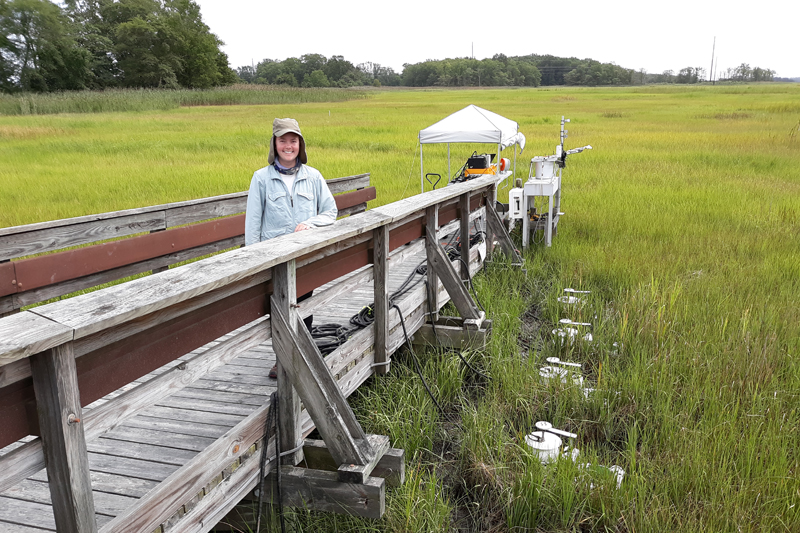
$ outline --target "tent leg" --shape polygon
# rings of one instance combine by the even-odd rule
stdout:
[[[424,193],[424,173],[423,154],[423,150],[422,143],[420,143],[420,165],[421,177],[420,176],[421,183],[421,193]]]
[[[449,185],[450,181],[452,175],[451,170],[450,148],[450,143],[447,143],[448,157],[448,183]]]

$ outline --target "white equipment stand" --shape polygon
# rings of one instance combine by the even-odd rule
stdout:
[[[551,246],[553,233],[557,228],[560,213],[561,187],[561,169],[555,170],[556,161],[561,159],[560,151],[561,147],[559,144],[556,156],[537,156],[532,159],[532,166],[534,171],[523,187],[523,207],[525,216],[522,217],[522,241],[523,249],[528,247],[531,229],[537,230],[544,223],[546,246]],[[535,201],[535,196],[548,197],[548,211],[535,223],[534,228],[530,227],[531,222],[528,214]]]
[[[529,245],[531,232],[543,229],[546,246],[551,246],[553,236],[557,231],[559,217],[564,214],[560,211],[561,203],[561,186],[562,170],[565,165],[567,155],[578,153],[593,148],[589,145],[564,152],[563,145],[568,133],[564,128],[565,123],[571,122],[562,116],[560,137],[561,143],[556,146],[556,154],[549,156],[537,156],[531,159],[528,181],[523,185],[522,190],[514,189],[510,191],[510,202],[514,202],[513,195],[519,200],[521,195],[521,202],[510,210],[510,231],[516,219],[522,219],[522,245],[525,250]],[[540,214],[538,220],[531,221],[531,208],[535,206],[535,200],[536,196],[548,198],[548,211]]]

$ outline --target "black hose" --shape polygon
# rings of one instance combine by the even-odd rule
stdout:
[[[398,305],[393,303],[391,307],[397,310],[400,318],[402,328],[408,348],[411,354],[418,374],[428,394],[440,413],[444,416],[446,416],[442,407],[436,399],[428,385],[425,379],[421,368],[409,338],[405,324],[403,315]]]

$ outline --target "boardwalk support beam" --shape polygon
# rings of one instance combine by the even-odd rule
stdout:
[[[276,304],[274,295],[271,318],[276,356],[282,363],[283,368],[324,440],[328,445],[332,456],[339,466],[339,480],[346,482],[363,482],[389,447],[388,437],[374,436],[367,438],[341,390],[324,361],[309,332],[305,327],[298,327],[300,318],[296,310],[290,310],[287,317]]]
[[[512,265],[517,266],[523,266],[523,261],[519,253],[516,249],[500,217],[492,204],[487,204],[486,209],[488,235],[487,239],[490,251],[496,239],[503,251],[512,261]]]
[[[461,315],[464,319],[464,328],[479,329],[485,317],[484,313],[478,309],[448,257],[438,243],[434,229],[427,225],[426,230],[426,250],[429,269],[433,268],[443,284],[452,301]]]
[[[491,332],[492,320],[484,320],[479,329],[468,329],[464,327],[464,320],[459,317],[442,317],[434,323],[429,322],[421,326],[413,336],[413,345],[428,347],[433,346],[447,349],[484,351],[487,337]]]
[[[97,529],[85,437],[84,433],[75,361],[72,348],[73,344],[69,342],[46,351],[35,354],[30,359],[37,409],[56,527],[59,532],[82,533],[95,533]]]

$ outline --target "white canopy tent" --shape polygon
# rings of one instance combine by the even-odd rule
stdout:
[[[481,108],[474,105],[469,105],[419,132],[421,175],[421,192],[424,192],[424,181],[423,144],[448,143],[448,179],[452,175],[450,165],[450,143],[489,143],[497,145],[497,157],[499,163],[500,151],[516,144],[520,146],[520,153],[525,147],[525,136],[518,131],[518,123],[493,112]],[[514,170],[516,163],[516,149],[514,155]]]

